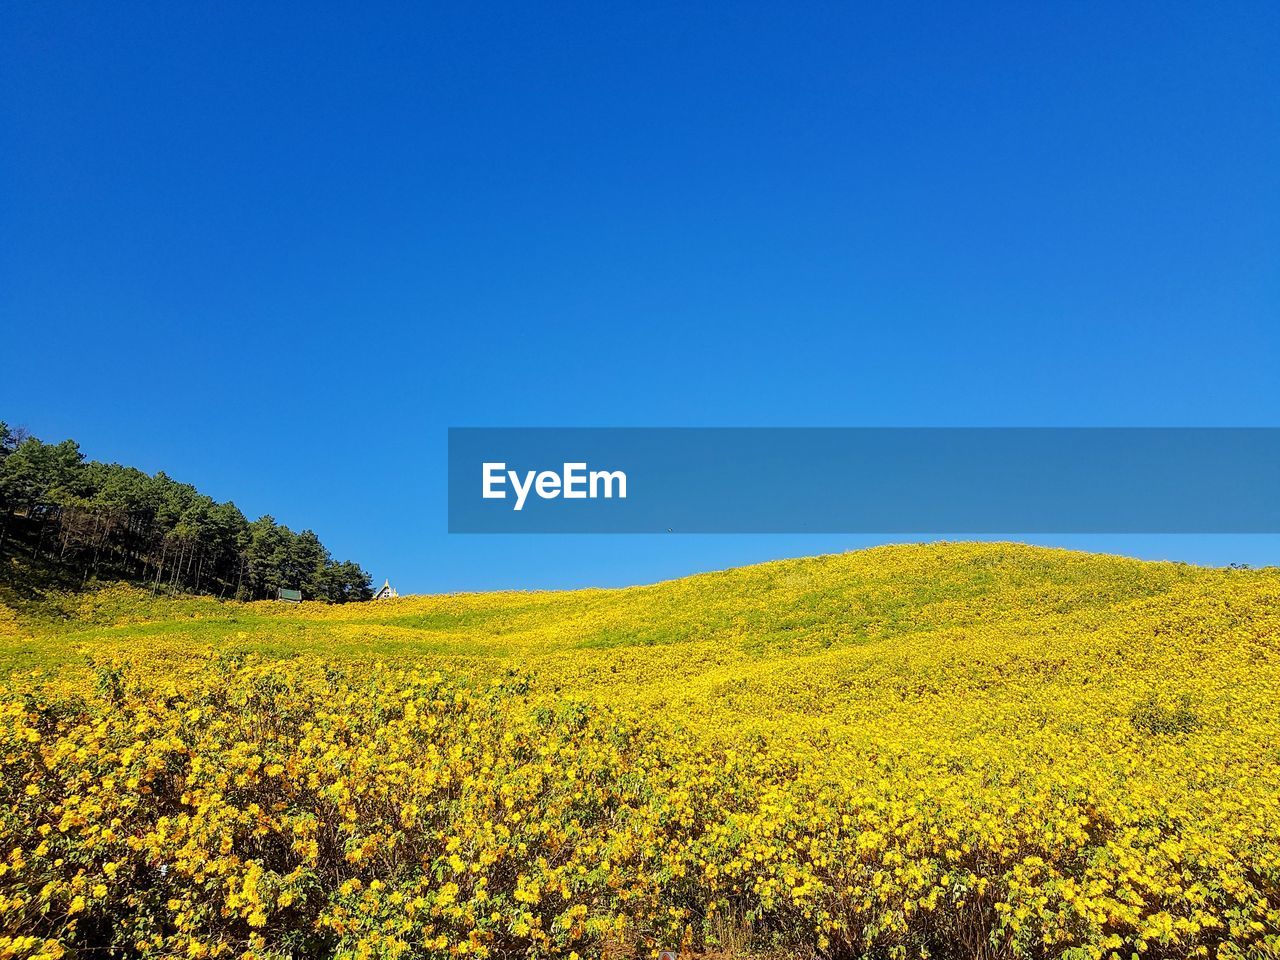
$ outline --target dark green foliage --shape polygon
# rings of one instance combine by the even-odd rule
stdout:
[[[152,476],[134,468],[85,460],[75,441],[47,444],[0,422],[0,579],[16,576],[11,557],[23,556],[25,573],[61,587],[87,584],[91,579],[124,579],[161,588],[245,599],[271,598],[280,587],[301,589],[305,598],[341,602],[371,598],[370,576],[353,561],[335,562],[316,534],[309,530],[296,533],[266,515],[250,523],[232,502],[219,503],[161,472]]]
[[[1184,693],[1173,705],[1166,705],[1153,693],[1134,705],[1130,712],[1130,720],[1136,728],[1148,734],[1175,734],[1188,733],[1201,726],[1201,720],[1195,709],[1190,695]]]

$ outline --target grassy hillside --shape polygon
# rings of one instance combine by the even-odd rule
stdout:
[[[1214,570],[1004,544],[932,544],[785,561],[629,589],[413,597],[344,607],[156,599],[129,587],[0,609],[5,737],[0,849],[16,851],[0,884],[0,923],[34,938],[11,953],[102,948],[194,956],[646,954],[659,946],[840,956],[1276,956],[1280,922],[1280,571]]]

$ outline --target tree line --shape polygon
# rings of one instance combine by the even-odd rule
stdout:
[[[49,444],[0,421],[0,577],[17,570],[11,560],[18,557],[62,581],[83,586],[94,579],[123,579],[165,590],[177,590],[237,599],[273,599],[281,588],[301,590],[304,598],[340,602],[370,599],[373,590],[369,574],[353,561],[336,562],[313,531],[295,532],[267,515],[250,522],[233,502],[220,503],[161,472],[151,475],[132,467],[86,460],[74,439]]]

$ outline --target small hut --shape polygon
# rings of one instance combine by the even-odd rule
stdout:
[[[375,592],[373,599],[376,600],[393,599],[398,597],[398,594],[394,587],[390,586],[389,579],[384,581],[384,585]]]

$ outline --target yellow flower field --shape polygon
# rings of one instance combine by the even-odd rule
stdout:
[[[1280,570],[1214,570],[1004,544],[930,544],[786,561],[632,589],[423,597],[337,607],[156,598],[125,587],[0,610],[0,957],[636,957],[666,949],[733,956],[1001,958],[1280,957]]]

